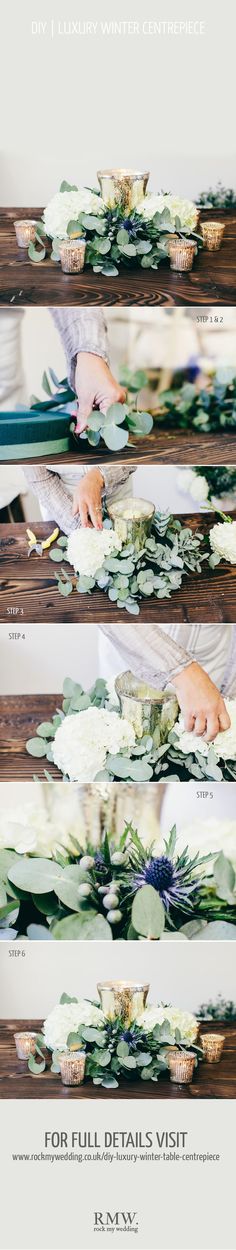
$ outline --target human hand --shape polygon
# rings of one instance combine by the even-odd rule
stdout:
[[[108,366],[102,357],[88,352],[80,352],[77,357],[77,361],[75,375],[75,387],[77,395],[79,408],[75,433],[80,433],[86,428],[88,417],[95,406],[105,414],[110,405],[117,402],[124,403],[126,398],[126,390],[117,383],[112,374]]]
[[[224,700],[217,688],[203,668],[196,662],[192,662],[176,676],[173,682],[184,719],[185,730],[189,732],[193,730],[198,735],[203,735],[206,741],[212,741],[218,733],[224,731],[230,727],[230,719],[225,706]]]
[[[99,468],[93,468],[81,479],[74,491],[72,512],[74,517],[79,513],[81,525],[85,527],[94,526],[95,529],[102,529],[102,492],[104,484],[104,480],[101,472]]]

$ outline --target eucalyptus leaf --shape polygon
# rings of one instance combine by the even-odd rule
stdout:
[[[112,940],[112,931],[110,925],[102,915],[97,915],[94,911],[94,915],[86,918],[86,914],[81,913],[66,917],[56,923],[53,927],[53,936],[55,940],[68,941],[66,940],[97,941],[103,941]]]
[[[155,889],[149,885],[143,885],[137,892],[134,898],[132,908],[132,923],[137,932],[143,936],[150,939],[159,939],[164,930],[165,924],[165,911],[160,897]]]
[[[33,894],[44,894],[54,892],[63,875],[64,869],[54,861],[41,858],[19,858],[18,862],[10,866],[9,873],[9,879],[13,884],[22,888]]]
[[[30,739],[26,742],[26,749],[29,755],[37,758],[41,758],[47,755],[48,746],[47,742],[39,737],[35,737]]]
[[[128,431],[121,427],[111,423],[110,425],[103,428],[103,438],[106,445],[111,451],[118,451],[124,448],[128,441]]]

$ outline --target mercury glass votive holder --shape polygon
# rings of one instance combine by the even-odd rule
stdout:
[[[170,1051],[168,1059],[168,1063],[170,1075],[170,1081],[174,1083],[183,1084],[188,1084],[192,1082],[193,1075],[195,1064],[195,1055],[186,1051],[179,1051],[177,1047],[176,1050],[173,1046]]]
[[[35,1032],[26,1031],[24,1032],[14,1033],[14,1039],[16,1048],[17,1056],[20,1060],[27,1060],[30,1054],[35,1054],[36,1046],[36,1041],[37,1033]]]
[[[117,676],[115,683],[115,687],[119,700],[122,715],[132,724],[137,738],[141,738],[146,734],[153,735],[155,731],[155,745],[159,745],[165,742],[178,716],[179,706],[174,692],[170,690],[159,691],[138,680],[130,670]]]
[[[135,543],[137,549],[141,549],[150,531],[152,521],[155,510],[155,505],[143,499],[130,497],[132,498],[122,499],[108,506],[108,513],[113,523],[115,532],[122,543]]]
[[[181,272],[192,270],[194,257],[196,250],[196,243],[189,240],[171,238],[168,247],[168,253],[170,260],[170,269]]]
[[[34,242],[35,238],[36,225],[37,223],[32,220],[18,220],[14,222],[15,232],[18,246],[21,248],[27,249],[30,242]]]
[[[62,241],[59,246],[59,252],[62,270],[66,273],[76,273],[80,272],[84,269],[85,259],[86,243],[84,239],[71,239],[67,239]]]
[[[225,1035],[222,1034],[206,1033],[201,1035],[200,1036],[200,1043],[204,1054],[204,1058],[208,1063],[212,1063],[219,1062],[221,1058],[223,1050],[225,1039]]]
[[[111,208],[119,208],[122,213],[129,213],[134,210],[144,197],[146,192],[149,176],[149,172],[133,171],[129,169],[106,169],[97,171],[97,175],[102,198],[107,207]]]
[[[149,989],[149,984],[134,983],[126,981],[109,981],[98,983],[97,987],[102,1010],[106,1018],[112,1020],[120,1016],[126,1025],[127,1025],[136,1019],[140,1012],[144,1010]]]
[[[225,224],[221,222],[213,221],[201,222],[201,232],[203,240],[204,246],[208,251],[215,250],[219,250],[222,243],[225,230]]]
[[[59,1062],[61,1078],[63,1085],[77,1086],[83,1083],[85,1074],[86,1053],[80,1049],[76,1051],[72,1051],[66,1052],[60,1055]]]

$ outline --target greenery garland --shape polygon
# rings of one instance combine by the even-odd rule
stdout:
[[[91,594],[96,587],[107,594],[110,601],[115,603],[120,610],[125,609],[130,615],[138,615],[140,610],[139,604],[149,597],[159,599],[169,598],[174,591],[180,588],[184,575],[200,573],[203,562],[211,559],[210,548],[204,550],[207,540],[198,530],[194,535],[189,527],[181,526],[181,522],[170,515],[156,512],[153,517],[149,536],[144,540],[141,550],[138,539],[124,544],[118,554],[116,550],[104,559],[102,565],[93,576],[77,575],[72,580],[68,571],[61,564],[60,571],[55,576],[59,593],[66,598],[74,589],[80,594]],[[50,559],[56,563],[66,562],[68,539],[62,534],[49,552]],[[112,530],[112,522],[105,516],[103,526]]]
[[[180,388],[169,389],[160,393],[157,415],[158,426],[161,422],[164,426],[185,429],[194,428],[201,432],[206,433],[235,428],[236,424],[236,376],[235,369],[228,367],[218,369],[207,385],[199,389],[199,383],[185,381]]]
[[[8,917],[7,923],[14,926],[12,936],[17,937],[16,923],[20,934],[32,940],[51,938],[55,940],[137,940],[141,938],[152,940],[179,935],[190,940],[200,935],[204,938],[236,937],[236,880],[233,865],[222,852],[204,856],[192,855],[188,845],[182,852],[178,851],[176,825],[172,829],[164,844],[164,854],[157,854],[152,843],[146,848],[133,825],[126,823],[119,840],[113,838],[109,831],[104,834],[96,851],[87,839],[86,854],[77,840],[73,839],[73,853],[69,854],[60,846],[51,859],[31,854],[19,854],[12,850],[0,852],[0,889],[6,900],[0,911],[0,922]],[[207,863],[207,877],[203,872]]]
[[[121,751],[115,755],[107,754],[105,768],[93,779],[97,781],[155,781],[164,779],[166,781],[189,781],[192,777],[196,780],[210,779],[216,781],[225,780],[229,781],[236,780],[236,760],[222,759],[220,764],[214,750],[214,744],[210,744],[207,755],[203,755],[200,751],[186,755],[180,748],[178,735],[174,728],[170,730],[166,741],[161,741],[160,729],[157,725],[153,735],[147,734],[136,740],[135,746],[125,753]],[[84,691],[82,685],[66,677],[63,686],[63,699],[62,706],[52,718],[51,722],[44,722],[37,727],[37,736],[26,741],[26,751],[32,756],[38,758],[46,758],[48,762],[53,762],[52,751],[52,741],[65,716],[74,715],[94,706],[98,708],[107,707],[111,710],[111,702],[106,682],[100,677],[89,691]],[[45,769],[45,778],[51,782],[53,776]],[[68,781],[68,777],[64,775],[63,780]],[[120,714],[116,707],[112,709]]]
[[[130,269],[135,264],[144,269],[157,269],[161,261],[169,259],[169,243],[172,235],[194,241],[197,252],[203,245],[202,236],[190,225],[184,225],[179,215],[174,216],[171,207],[172,198],[166,195],[166,203],[161,207],[165,196],[161,196],[160,211],[156,211],[149,220],[134,209],[125,211],[120,205],[110,208],[103,203],[97,190],[93,189],[91,196],[94,207],[92,212],[78,212],[77,218],[69,221],[63,235],[64,239],[84,239],[86,244],[85,267],[92,267],[94,273],[108,276],[117,276],[121,264]],[[52,230],[57,227],[49,224],[48,210],[53,224],[50,210],[53,200],[44,212],[45,219],[36,223],[35,242],[29,243],[28,254],[31,261],[39,263],[45,259],[46,253],[47,237],[52,238],[51,260],[56,263],[60,262],[60,239],[62,235],[53,235]],[[59,194],[63,198],[63,192],[67,195],[80,190],[63,180]],[[197,215],[194,211],[194,205],[189,202],[192,220],[197,222]],[[179,210],[181,214],[181,205],[185,206],[185,201],[179,200]]]
[[[203,1050],[181,1032],[180,1028],[172,1026],[167,1016],[162,1023],[157,1023],[151,1031],[145,1031],[145,1025],[141,1026],[134,1020],[127,1025],[122,1015],[117,1016],[113,1019],[105,1018],[102,1027],[94,1027],[81,1024],[76,1032],[68,1033],[66,1052],[82,1049],[86,1054],[86,1063],[85,1076],[103,1088],[118,1088],[120,1078],[125,1078],[130,1081],[139,1079],[157,1082],[159,1076],[168,1070],[168,1057],[170,1047],[195,1056],[195,1067],[203,1057]],[[28,1066],[32,1075],[37,1076],[45,1070],[47,1062],[43,1052],[46,1044],[44,1034],[40,1034],[36,1036],[35,1052],[39,1059],[31,1054],[28,1061]],[[59,1075],[61,1051],[55,1049],[52,1053],[51,1072]],[[70,998],[65,992],[60,999],[60,1005],[79,1002],[76,998]],[[91,1007],[99,1005],[91,1002]]]
[[[210,187],[207,192],[201,192],[196,202],[199,207],[207,209],[214,208],[225,210],[236,208],[236,191],[231,188],[225,188],[219,179],[215,188]]]

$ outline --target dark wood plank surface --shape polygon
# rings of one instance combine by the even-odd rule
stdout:
[[[35,736],[37,725],[43,721],[52,719],[50,718],[62,704],[62,695],[58,694],[54,695],[48,694],[44,695],[27,695],[0,697],[0,781],[15,780],[32,780],[34,775],[44,779],[44,771],[45,765],[57,781],[61,781],[61,775],[53,764],[48,764],[46,759],[36,759],[27,754],[25,744],[28,739]]]
[[[88,453],[88,444],[82,440],[76,445],[75,449],[61,454],[45,456],[43,463],[56,465],[62,464],[88,464],[88,458],[90,466],[107,462],[112,463],[130,463],[136,466],[144,464],[197,465],[215,465],[219,464],[236,465],[236,433],[219,432],[218,434],[200,434],[193,430],[189,431],[158,429],[156,423],[154,428],[149,436],[144,439],[136,438],[121,452],[112,457],[112,453],[104,445],[98,449],[90,447]],[[25,464],[42,464],[42,457],[33,457],[25,460],[18,454],[18,463]],[[10,460],[3,464],[13,464]],[[1,461],[1,447],[0,449],[0,465]]]
[[[36,265],[29,260],[27,252],[18,248],[13,224],[15,219],[33,218],[39,220],[42,214],[42,208],[18,207],[2,208],[0,216],[0,303],[7,305],[46,305],[50,304],[127,305],[235,305],[236,298],[236,215],[211,211],[211,219],[225,218],[226,230],[222,246],[219,252],[201,251],[195,261],[192,272],[180,274],[170,270],[169,262],[162,263],[157,271],[136,269],[130,271],[123,266],[118,276],[113,278],[95,274],[89,269],[78,275],[67,275],[47,257],[43,263]]]
[[[0,1099],[41,1098],[54,1098],[59,1099],[78,1098],[83,1100],[90,1099],[125,1099],[157,1099],[236,1098],[236,1027],[230,1026],[225,1029],[224,1023],[216,1026],[208,1023],[201,1026],[201,1031],[222,1032],[226,1035],[225,1047],[220,1063],[210,1065],[202,1061],[195,1071],[192,1084],[183,1086],[171,1083],[167,1074],[156,1083],[145,1081],[133,1082],[122,1080],[116,1092],[94,1086],[91,1081],[86,1081],[82,1086],[70,1088],[62,1085],[60,1076],[51,1074],[50,1067],[35,1079],[29,1072],[27,1064],[17,1059],[13,1034],[18,1031],[31,1029],[36,1031],[42,1027],[42,1020],[10,1020],[0,1022]]]
[[[29,558],[25,524],[0,524],[0,622],[52,622],[81,622],[121,621],[122,615],[115,603],[111,604],[106,594],[97,590],[90,595],[80,595],[74,591],[66,600],[59,594],[54,574],[60,567],[52,562],[47,550],[41,557],[34,553]],[[223,563],[214,570],[208,569],[207,562],[202,565],[202,574],[184,576],[182,586],[171,595],[171,599],[146,599],[140,606],[139,621],[169,622],[197,622],[236,622],[236,566]],[[178,514],[183,526],[190,526],[193,531],[199,530],[206,536],[217,518],[212,514],[204,515]],[[45,538],[52,532],[53,523],[32,523],[33,531],[39,539]]]

